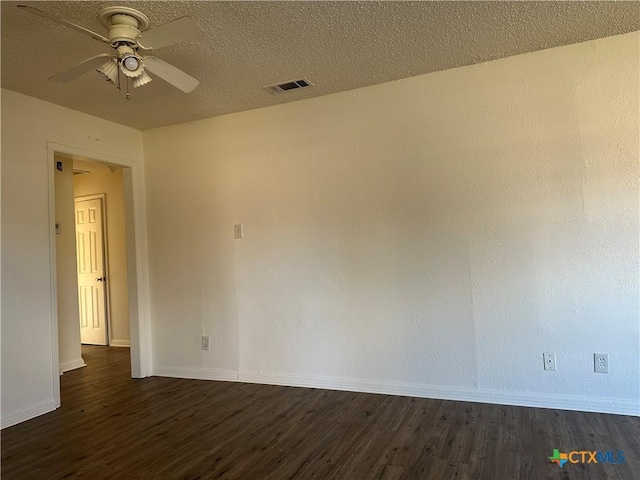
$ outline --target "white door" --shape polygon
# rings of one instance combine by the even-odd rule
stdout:
[[[107,326],[106,297],[105,292],[106,283],[104,253],[104,232],[102,199],[92,199],[88,200],[76,199],[75,204],[76,239],[79,298],[79,311],[81,335],[81,343],[85,344],[108,345]]]

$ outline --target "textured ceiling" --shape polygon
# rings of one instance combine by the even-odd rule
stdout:
[[[640,30],[640,2],[323,2],[211,2],[207,1],[185,2],[87,2],[83,1],[3,2],[1,6],[2,87],[143,130],[338,92],[412,76],[491,60],[527,52]],[[153,27],[185,15],[193,16],[205,33],[199,41],[160,49],[156,55],[200,79],[201,84],[193,93],[185,94],[159,79],[133,91],[130,101],[96,73],[90,72],[68,84],[51,83],[48,77],[93,55],[110,51],[108,47],[76,31],[24,12],[14,6],[19,3],[31,5],[103,34],[107,33],[97,18],[98,11],[105,6],[122,5],[138,8],[149,16]],[[275,96],[264,90],[263,86],[304,77],[316,86]]]

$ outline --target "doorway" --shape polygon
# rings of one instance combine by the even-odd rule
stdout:
[[[130,347],[127,266],[127,253],[123,171],[122,167],[56,153],[54,157],[56,164],[55,178],[56,198],[56,239],[59,355],[61,373],[84,366],[80,344]],[[74,271],[75,275],[65,274]]]
[[[60,404],[59,374],[66,369],[78,368],[84,365],[80,351],[80,307],[77,274],[77,259],[75,227],[75,196],[87,196],[91,193],[84,190],[75,195],[73,186],[75,178],[90,177],[85,171],[73,173],[73,162],[83,161],[92,166],[108,170],[110,174],[117,172],[120,177],[121,206],[124,214],[119,217],[123,232],[120,253],[106,258],[120,255],[124,266],[114,270],[107,265],[105,274],[95,277],[106,277],[107,282],[115,275],[127,279],[119,290],[125,292],[126,302],[120,302],[120,318],[128,318],[126,333],[114,326],[109,326],[109,319],[114,308],[108,309],[113,288],[105,288],[106,306],[105,323],[107,344],[130,347],[131,375],[134,379],[148,376],[151,370],[150,355],[148,287],[143,168],[139,162],[52,143],[48,143],[50,241],[51,255],[52,339],[54,397],[57,408]],[[72,261],[61,257],[58,247],[63,242],[63,236],[68,245],[72,244]],[[70,345],[76,350],[69,364],[62,361],[62,353],[67,351]],[[63,188],[57,188],[61,177],[66,184],[65,207],[59,206]],[[106,210],[104,216],[109,224],[110,194],[106,191]],[[107,250],[112,250],[109,246],[109,225],[105,225]],[[66,312],[76,312],[70,316]]]
[[[85,162],[75,159],[73,181],[76,213],[75,217],[77,236],[77,252],[81,339],[82,344],[105,345],[117,347],[130,347],[129,300],[128,287],[129,283],[126,235],[127,227],[125,215],[124,174],[123,169],[119,166]],[[83,229],[88,232],[81,236]]]

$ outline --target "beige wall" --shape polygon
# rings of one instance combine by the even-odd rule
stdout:
[[[73,160],[56,155],[54,160],[62,162],[63,170],[54,172],[55,180],[56,221],[60,226],[60,233],[56,235],[57,297],[58,324],[58,333],[60,370],[64,372],[84,365],[81,354],[78,301],[76,244],[75,233],[74,205]]]
[[[110,325],[109,340],[111,346],[130,346],[129,325],[127,273],[127,260],[124,199],[123,188],[123,171],[119,168],[112,172],[108,171],[73,176],[74,197],[79,197],[97,194],[106,194],[106,212],[108,255],[108,283],[110,306]]]
[[[495,402],[629,413],[639,412],[638,212],[639,52],[640,34],[634,33],[542,51],[284,105],[144,132],[153,335],[154,371],[159,374],[318,386]],[[609,352],[612,368],[608,375],[593,373],[593,352]],[[542,352],[557,353],[558,372],[543,371]],[[245,239],[233,240],[233,224],[243,223]],[[211,335],[211,351],[199,349],[202,334]]]

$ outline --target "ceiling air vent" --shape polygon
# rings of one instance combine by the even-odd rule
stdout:
[[[307,87],[311,87],[312,85],[308,80],[304,79],[299,80],[291,81],[273,85],[262,87],[274,94],[278,94]]]

